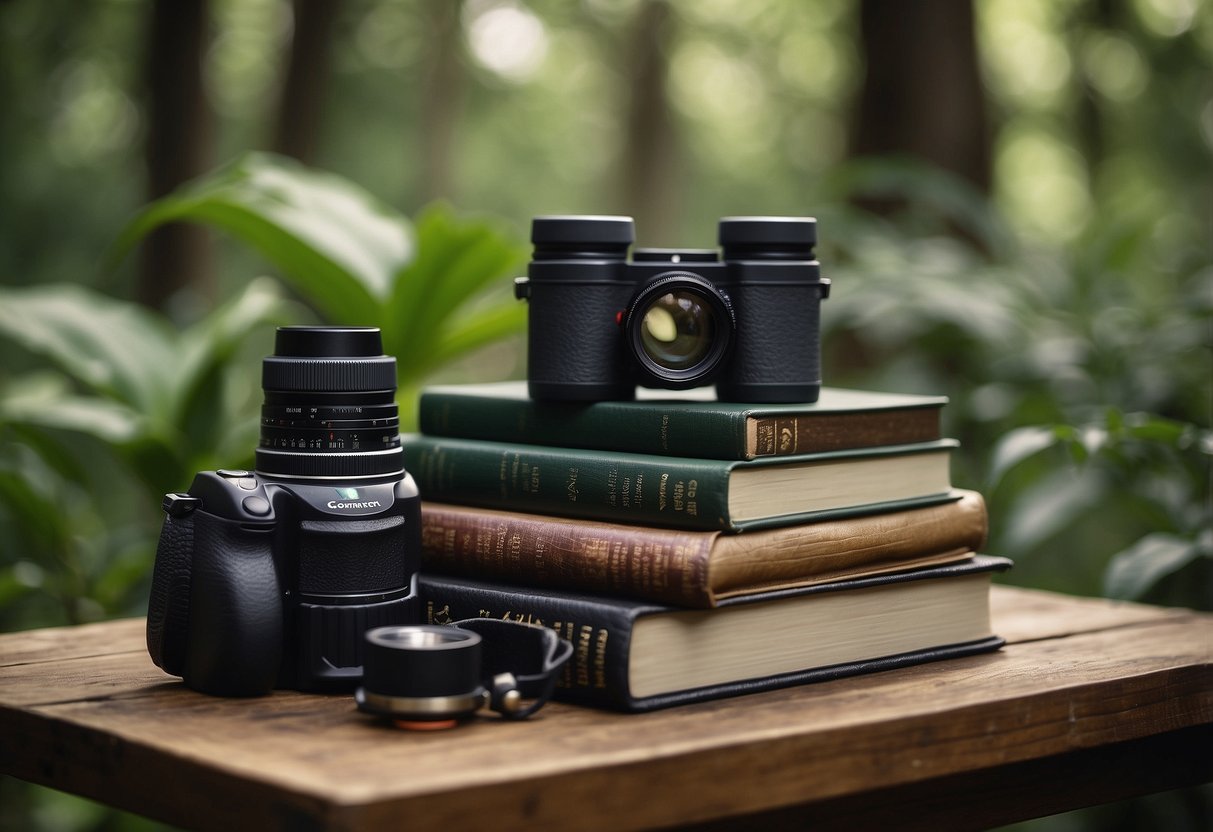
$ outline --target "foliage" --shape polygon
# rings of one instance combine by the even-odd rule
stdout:
[[[1198,231],[1192,237],[1167,240],[1170,268],[1162,268],[1150,218],[1131,222],[1115,210],[1103,213],[1082,245],[1067,250],[1023,243],[976,194],[936,173],[890,162],[841,168],[835,180],[840,200],[876,194],[899,196],[906,212],[892,223],[852,213],[830,218],[837,235],[821,259],[834,263],[832,296],[824,310],[826,373],[831,382],[880,389],[947,393],[949,432],[963,442],[955,472],[957,482],[986,494],[993,524],[990,549],[1017,559],[1011,581],[1093,595],[1107,594],[1208,608],[1213,505],[1210,501],[1210,463],[1213,457],[1208,408],[1213,395],[1209,334],[1213,319],[1213,272]]]
[[[331,174],[309,169],[287,158],[254,152],[146,207],[121,233],[109,259],[117,262],[143,235],[168,222],[193,221],[219,228],[258,250],[328,323],[382,327],[386,353],[396,355],[404,418],[411,417],[413,397],[421,381],[444,364],[524,329],[526,308],[508,298],[506,278],[523,266],[528,252],[490,220],[459,217],[446,204],[432,204],[418,217],[416,225],[351,182]]]
[[[241,348],[253,333],[265,351],[270,324],[294,322],[306,313],[284,299],[276,281],[251,281],[236,298],[178,335],[160,315],[71,284],[0,289],[0,337],[18,346],[33,366],[6,379],[0,392],[0,531],[17,544],[0,564],[0,602],[24,599],[31,607],[3,605],[19,622],[54,622],[58,617],[45,602],[54,597],[70,622],[140,608],[157,525],[153,512],[164,492],[184,488],[195,471],[248,463],[256,443],[259,357]],[[117,261],[143,234],[168,221],[193,220],[212,224],[249,243],[281,269],[285,279],[333,323],[381,326],[387,352],[397,355],[403,423],[416,417],[412,401],[422,380],[440,366],[523,327],[522,305],[484,290],[516,266],[523,250],[486,220],[460,218],[442,204],[425,210],[414,225],[347,181],[263,154],[253,154],[149,206],[134,219],[115,245],[110,258]]]
[[[13,602],[32,591],[57,597],[63,609],[57,615],[34,599],[29,623],[65,616],[72,621],[137,610],[150,560],[154,512],[162,493],[182,488],[195,471],[249,458],[256,439],[255,424],[244,416],[254,410],[252,363],[242,349],[249,332],[297,317],[272,280],[260,279],[205,319],[178,334],[158,315],[72,284],[0,289],[0,337],[19,348],[6,350],[7,363],[27,358],[33,367],[11,374],[0,388],[0,536],[13,543],[0,558],[0,602]],[[0,603],[6,624],[24,620],[21,607]]]

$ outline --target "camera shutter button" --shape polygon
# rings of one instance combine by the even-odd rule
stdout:
[[[247,513],[257,516],[265,516],[269,514],[271,510],[271,506],[268,500],[259,496],[248,496],[242,502],[242,506]]]

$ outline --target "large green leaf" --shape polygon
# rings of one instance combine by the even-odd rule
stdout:
[[[378,324],[382,305],[390,293],[396,275],[414,254],[411,229],[408,219],[347,180],[305,167],[287,158],[255,152],[149,205],[122,231],[111,253],[111,263],[122,257],[142,237],[160,225],[181,221],[197,222],[219,228],[249,244],[282,270],[285,278],[321,309],[333,323]]]
[[[139,440],[147,432],[147,421],[142,414],[120,402],[102,398],[75,395],[61,376],[44,373],[37,373],[10,382],[0,398],[0,422],[34,427],[66,430],[91,436],[112,445],[125,445]]]
[[[1024,460],[1056,445],[1061,440],[1056,429],[1048,426],[1028,426],[1014,429],[1003,436],[994,448],[989,465],[989,481],[996,485],[1008,471]]]
[[[174,402],[177,408],[172,423],[177,432],[172,441],[191,450],[187,457],[200,467],[212,467],[216,458],[223,464],[224,454],[246,452],[235,443],[249,441],[247,426],[256,410],[250,410],[247,419],[235,412],[230,389],[234,380],[240,381],[236,386],[251,394],[256,387],[256,374],[261,365],[248,356],[246,366],[233,366],[233,360],[252,333],[263,329],[268,335],[274,324],[285,324],[299,317],[283,298],[278,283],[268,278],[259,278],[249,283],[239,295],[184,332],[179,343],[180,365]]]
[[[123,403],[154,419],[164,416],[173,386],[172,337],[166,322],[137,305],[116,301],[78,286],[59,284],[22,288],[0,287],[0,338],[6,338],[47,359],[88,388]]]
[[[418,378],[455,359],[525,330],[527,319],[527,308],[523,303],[511,302],[476,311],[455,321],[441,333],[431,351],[425,356],[426,362],[418,365]]]
[[[1203,543],[1166,533],[1149,534],[1114,556],[1105,573],[1105,594],[1112,598],[1131,599],[1140,598],[1163,577],[1177,571],[1209,550],[1213,545],[1210,535],[1206,530]]]
[[[495,225],[484,219],[458,217],[450,207],[440,202],[427,208],[417,219],[418,256],[399,273],[385,320],[385,346],[397,355],[403,377],[415,378],[465,351],[519,330],[525,323],[525,312],[520,304],[505,295],[491,302],[487,309],[468,308],[464,315],[457,314],[495,283],[502,284],[525,263],[526,250]]]

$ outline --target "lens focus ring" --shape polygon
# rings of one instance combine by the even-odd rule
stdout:
[[[263,360],[262,387],[267,390],[283,391],[288,390],[312,392],[354,392],[390,390],[396,388],[396,359],[391,356],[378,356],[371,358],[342,359],[334,358],[304,358],[269,356]]]

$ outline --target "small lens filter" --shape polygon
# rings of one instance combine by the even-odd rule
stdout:
[[[574,652],[571,644],[546,627],[493,619],[469,619],[445,626],[423,625],[378,627],[365,633],[363,684],[354,695],[359,710],[394,721],[398,727],[414,730],[431,730],[452,727],[485,706],[507,719],[524,719],[539,710],[551,696],[560,670]]]
[[[363,711],[395,720],[400,727],[420,729],[445,728],[472,714],[487,702],[487,693],[481,681],[481,636],[471,631],[447,626],[416,625],[378,627],[365,634],[363,686],[356,691],[357,706]]]

